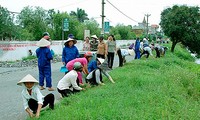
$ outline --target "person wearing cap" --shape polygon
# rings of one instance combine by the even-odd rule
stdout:
[[[48,41],[50,41],[50,34],[48,32],[44,32],[43,34],[43,38],[47,40]],[[48,47],[50,50],[53,57],[55,54],[53,50],[53,49],[50,48],[50,44]]]
[[[63,96],[61,97],[67,97],[71,94],[78,92],[82,91],[80,90],[85,90],[85,89],[78,86],[77,82],[78,72],[82,72],[83,68],[83,67],[80,62],[75,62],[73,66],[73,70],[72,70],[65,75],[61,80],[59,80],[57,87],[58,92]]]
[[[103,82],[102,77],[102,73],[113,83],[115,83],[112,78],[104,68],[105,67],[101,66],[103,62],[104,64],[105,59],[99,58],[95,59],[97,60],[91,60],[93,61],[89,62],[88,67],[89,74],[88,75],[86,78],[86,81],[90,83],[88,84],[95,85],[105,85]]]
[[[47,95],[44,97],[41,93],[39,88],[38,87],[38,81],[31,75],[29,74],[27,75],[16,84],[24,87],[21,93],[22,95],[23,103],[25,111],[29,114],[30,117],[35,117],[33,116],[39,117],[40,115],[41,108],[42,108],[48,105],[50,109],[54,109],[54,101],[55,99],[53,94],[51,93]]]
[[[143,39],[143,47],[145,47],[149,46],[149,44],[148,39],[144,38]]]
[[[97,47],[97,57],[100,58],[106,59],[105,58],[107,55],[107,48],[106,44],[103,39],[103,36],[100,36],[99,39],[99,43]]]
[[[49,91],[53,91],[54,89],[52,87],[51,69],[51,61],[53,58],[53,57],[49,48],[48,47],[50,44],[50,42],[43,38],[41,40],[36,43],[36,45],[40,48],[36,49],[36,55],[38,59],[38,63],[39,75],[39,82],[40,88],[41,90],[45,89],[44,86],[44,78],[46,81],[46,88],[47,86]]]
[[[90,43],[91,51],[97,51],[98,41],[97,42],[98,38],[96,35],[93,35],[91,36],[92,40]]]
[[[50,39],[50,34],[48,32],[44,32],[43,34],[43,38],[49,41]]]
[[[66,46],[63,48],[62,55],[62,59],[63,65],[65,65],[70,61],[74,59],[79,57],[79,52],[76,46],[74,45],[78,42],[73,38],[75,37],[72,36],[68,37],[68,41],[67,39],[64,44]]]
[[[83,58],[77,58],[72,60],[68,62],[66,66],[69,71],[73,70],[74,64],[76,62],[80,62],[83,67],[83,73],[87,75],[89,74],[87,66],[88,66],[88,64],[92,58],[93,56],[92,52],[89,51],[85,53]],[[80,72],[78,72],[78,81],[79,79],[78,85],[83,85],[82,77],[82,73]]]

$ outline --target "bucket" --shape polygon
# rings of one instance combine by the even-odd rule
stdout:
[[[67,70],[66,66],[62,66],[60,69],[60,72],[64,72],[62,73],[68,72],[68,68]]]

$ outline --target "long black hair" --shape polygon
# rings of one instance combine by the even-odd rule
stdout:
[[[116,40],[114,36],[114,35],[111,34],[110,36],[114,39],[112,40],[115,41]]]

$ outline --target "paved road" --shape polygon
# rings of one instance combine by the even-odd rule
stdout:
[[[0,120],[13,120],[11,119],[20,120],[25,120],[27,116],[28,116],[24,110],[22,102],[21,94],[21,90],[22,90],[21,86],[16,85],[16,83],[26,75],[29,74],[33,75],[37,80],[38,78],[38,71],[37,67],[23,67],[21,68],[0,68],[0,94],[1,98],[0,103]],[[64,75],[63,73],[59,72],[59,70],[62,65],[62,62],[52,63],[52,73],[53,87],[56,88],[58,82]],[[60,98],[58,92],[56,91],[51,92],[55,95],[56,99],[56,101],[59,101]],[[114,63],[114,68],[118,66],[118,58],[116,55]],[[126,56],[127,62],[131,60],[133,60],[133,56]],[[47,90],[43,90],[42,92],[44,96],[45,95],[50,92]]]

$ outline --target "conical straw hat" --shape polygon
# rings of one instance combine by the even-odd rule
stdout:
[[[43,38],[35,44],[39,47],[46,47],[50,45],[51,43],[47,40]]]
[[[95,35],[92,35],[91,38],[93,38],[97,39],[99,38]]]
[[[16,84],[21,86],[23,83],[28,82],[32,82],[36,84],[40,83],[31,75],[29,74],[27,75]]]
[[[70,41],[73,41],[75,45],[77,42],[75,39],[69,37],[68,40],[67,40],[63,43],[65,44]]]
[[[102,64],[105,60],[106,59],[98,58],[97,58],[100,63]]]

